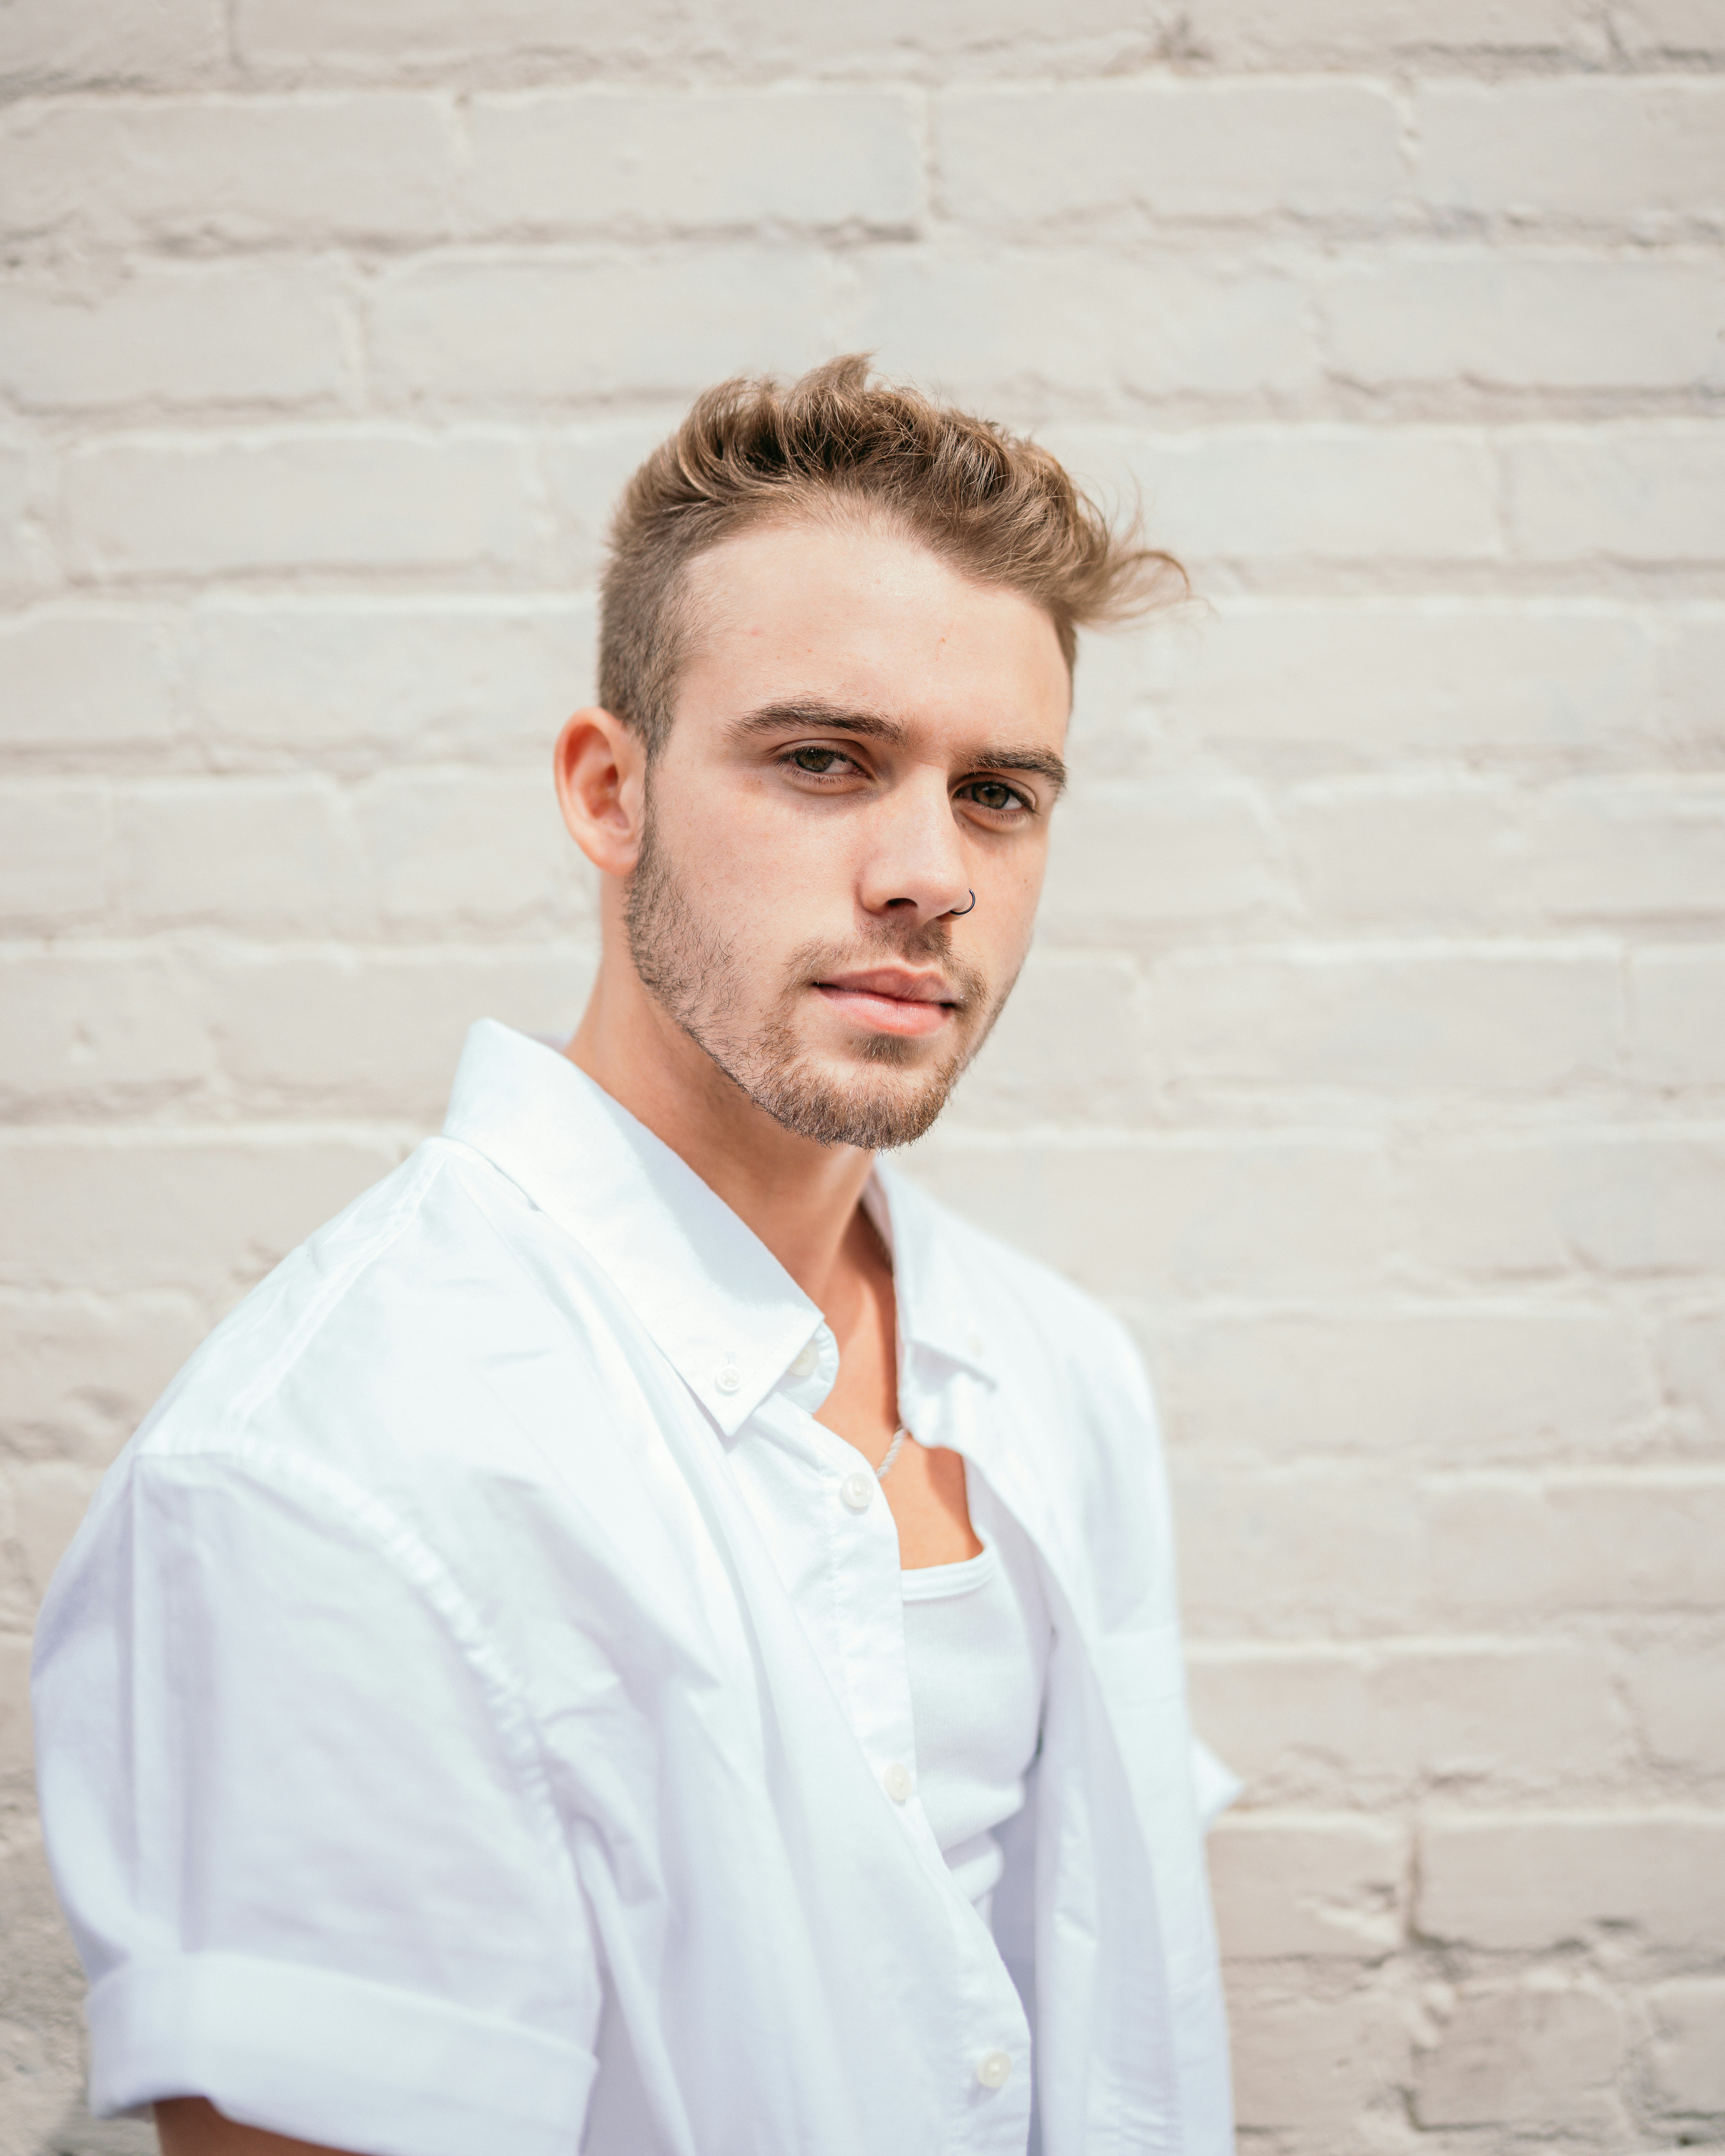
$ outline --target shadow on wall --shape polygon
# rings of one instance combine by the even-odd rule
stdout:
[[[152,2122],[130,2118],[101,2122],[92,2118],[80,2098],[38,2145],[34,2156],[157,2156],[158,2147]]]

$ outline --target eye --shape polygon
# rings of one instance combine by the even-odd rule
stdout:
[[[793,749],[785,760],[791,767],[811,775],[834,775],[841,773],[841,769],[854,768],[851,759],[833,747],[804,747]]]
[[[999,781],[973,780],[959,788],[957,798],[969,799],[992,814],[1003,814],[1029,811],[1031,804],[1016,788]]]

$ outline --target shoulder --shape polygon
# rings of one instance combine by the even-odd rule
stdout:
[[[357,1473],[403,1444],[423,1460],[461,1425],[461,1383],[479,1365],[478,1347],[506,1354],[546,1328],[544,1284],[533,1281],[536,1246],[547,1240],[547,1226],[529,1199],[494,1167],[465,1147],[439,1137],[423,1143],[395,1172],[365,1192],[282,1261],[210,1334],[151,1411],[126,1451],[134,1461],[210,1452],[256,1457],[261,1449],[323,1456]]]

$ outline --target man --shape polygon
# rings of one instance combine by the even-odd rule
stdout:
[[[207,1342],[116,1466],[54,1585],[39,1635],[37,1698],[49,1852],[89,1976],[95,2108],[155,2107],[167,2156],[317,2148],[377,2156],[951,2156],[952,2152],[1220,2153],[1230,2146],[1223,2025],[1185,1720],[1166,1502],[1149,1395],[1122,1331],[1070,1286],[948,1216],[873,1158],[925,1132],[999,1013],[1028,949],[1062,765],[1076,628],[1146,604],[1171,565],[1119,542],[1045,452],[869,376],[850,358],[793,385],[733,383],[704,398],[624,493],[603,596],[601,701],[563,729],[555,771],[569,829],[602,876],[602,960],[589,1009],[564,1054],[486,1022],[470,1037],[444,1132],[286,1260]]]

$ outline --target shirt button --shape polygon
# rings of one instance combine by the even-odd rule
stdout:
[[[985,2053],[976,2063],[976,2078],[981,2085],[992,2090],[1000,2088],[1009,2076],[1012,2068],[1011,2056],[1004,2051],[995,2050]]]
[[[714,1381],[716,1389],[726,1394],[736,1394],[742,1382],[741,1371],[733,1364],[727,1363],[721,1367],[716,1374]]]
[[[911,1771],[901,1763],[894,1762],[886,1768],[882,1776],[882,1783],[886,1793],[895,1804],[901,1804],[907,1801],[912,1792],[914,1783]]]
[[[798,1379],[806,1378],[816,1370],[819,1358],[819,1349],[812,1341],[804,1346],[790,1364],[791,1373]]]
[[[854,1512],[860,1513],[867,1509],[872,1500],[875,1484],[872,1477],[856,1472],[846,1477],[840,1485],[840,1496],[845,1505]]]

